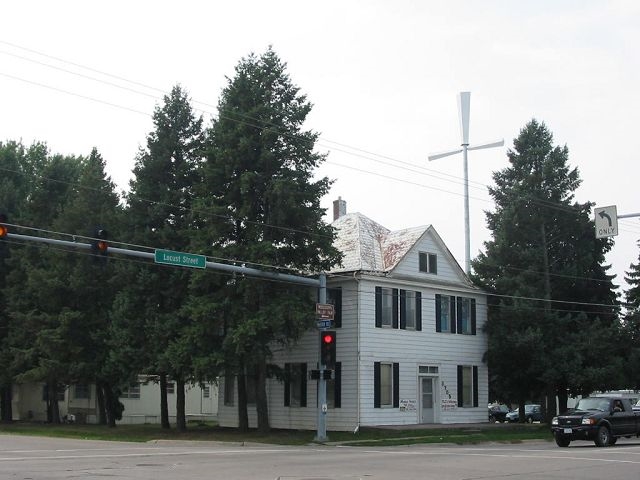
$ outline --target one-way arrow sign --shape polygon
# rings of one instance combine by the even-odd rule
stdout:
[[[603,238],[618,235],[617,208],[614,204],[614,206],[603,207],[594,209],[595,217],[596,238]]]

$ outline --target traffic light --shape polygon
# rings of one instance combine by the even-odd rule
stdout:
[[[335,365],[336,361],[336,331],[321,331],[320,334],[320,343],[321,359],[321,363],[325,368],[329,369],[333,369]]]
[[[91,249],[93,254],[96,255],[99,260],[106,261],[106,257],[108,254],[108,244],[107,240],[108,236],[108,232],[101,227],[96,227],[93,233],[93,237],[91,241]]]
[[[1,213],[0,214],[0,239],[4,238],[7,236],[8,232],[8,228],[6,224],[7,220],[7,216],[5,214]]]

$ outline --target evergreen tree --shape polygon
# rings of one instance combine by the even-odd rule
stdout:
[[[164,99],[163,105],[156,108],[153,117],[155,130],[148,135],[146,148],[137,157],[128,197],[127,214],[131,242],[148,247],[184,251],[188,248],[193,225],[191,211],[194,187],[198,182],[198,165],[200,161],[203,141],[202,120],[195,117],[186,92],[177,85]],[[184,317],[183,303],[187,301],[189,278],[192,272],[176,268],[146,267],[146,272],[137,267],[125,276],[131,281],[130,288],[122,292],[115,309],[121,320],[136,325],[142,320],[141,331],[145,332],[144,344],[139,347],[144,353],[148,373],[159,374],[161,385],[161,415],[163,427],[169,428],[166,398],[166,379],[168,375],[178,382],[177,395],[177,424],[179,429],[186,429],[184,406],[184,383],[193,373],[189,354],[175,355],[175,349],[168,348],[180,339],[191,319]],[[131,329],[126,327],[113,334],[118,338],[126,338]]]
[[[325,158],[313,150],[319,134],[302,129],[304,122],[312,107],[286,72],[286,67],[273,50],[269,49],[259,57],[253,54],[241,60],[223,92],[218,107],[219,116],[212,125],[203,183],[199,192],[198,212],[209,212],[199,219],[201,227],[200,243],[212,255],[218,254],[248,266],[276,270],[283,268],[304,272],[326,271],[339,260],[339,253],[333,246],[333,229],[324,223],[320,200],[328,191],[330,183],[327,178],[314,181],[313,172]],[[262,431],[269,430],[266,390],[266,379],[269,373],[268,362],[274,342],[286,344],[296,340],[310,325],[313,299],[308,289],[296,286],[238,277],[230,280],[224,287],[225,305],[215,299],[213,309],[224,310],[225,334],[223,349],[227,374],[237,375],[240,428],[247,429],[246,393],[255,389],[258,427]]]
[[[497,296],[492,299],[488,324],[489,346],[487,356],[494,387],[504,397],[515,397],[523,407],[524,399],[537,397],[543,392],[560,398],[561,409],[566,405],[567,393],[579,393],[617,381],[616,364],[602,365],[601,359],[593,358],[594,349],[591,344],[595,334],[601,342],[599,346],[607,347],[616,335],[617,303],[611,276],[606,273],[609,267],[604,265],[604,256],[613,243],[607,239],[595,239],[590,218],[590,203],[581,204],[574,201],[574,193],[580,184],[578,169],[568,166],[568,147],[554,147],[552,134],[543,123],[532,120],[521,131],[508,155],[511,166],[493,174],[495,186],[488,189],[496,204],[495,212],[487,212],[487,223],[494,236],[485,244],[485,250],[473,263],[476,281]]]
[[[60,388],[72,379],[70,372],[74,364],[74,356],[77,351],[73,341],[73,325],[80,321],[78,312],[70,310],[67,304],[69,297],[66,287],[69,278],[59,272],[60,257],[70,255],[65,250],[45,248],[38,244],[12,246],[11,269],[5,290],[10,319],[10,345],[14,377],[19,381],[44,381],[47,386],[47,414],[49,422],[60,423],[57,395]],[[34,226],[36,233],[53,229],[56,222],[73,192],[82,168],[81,158],[56,155],[49,157],[45,147],[37,144],[26,158],[25,171],[34,166],[35,177],[32,181],[17,223]]]
[[[624,334],[623,336],[625,348],[617,350],[629,352],[624,363],[628,388],[640,389],[640,255],[637,263],[630,265],[630,269],[626,272],[625,279],[629,286],[625,293],[626,306],[626,312],[623,326]]]

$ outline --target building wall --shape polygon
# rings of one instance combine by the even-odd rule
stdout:
[[[125,408],[122,419],[119,423],[129,424],[136,423],[160,423],[160,391],[159,384],[152,382],[144,383],[147,379],[142,376],[140,387],[140,398],[119,398]],[[22,420],[43,422],[47,421],[46,403],[43,399],[44,383],[25,383],[13,386],[13,404],[14,420]],[[209,383],[209,397],[205,398],[203,390],[197,385],[187,385],[185,392],[185,407],[187,420],[194,419],[210,420],[215,418],[217,413],[218,399],[217,385]],[[75,385],[71,385],[64,390],[64,398],[59,401],[60,417],[70,414],[75,415],[77,423],[97,423],[97,417],[95,385],[90,385],[89,398],[76,398]],[[168,394],[168,402],[170,421],[175,422],[176,402],[176,394]]]

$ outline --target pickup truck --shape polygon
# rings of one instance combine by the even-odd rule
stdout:
[[[640,412],[636,412],[628,399],[617,397],[587,397],[579,400],[575,409],[552,419],[551,428],[557,445],[561,447],[568,447],[571,441],[578,440],[587,440],[594,441],[596,446],[603,447],[615,444],[618,438],[623,437],[640,436]]]

